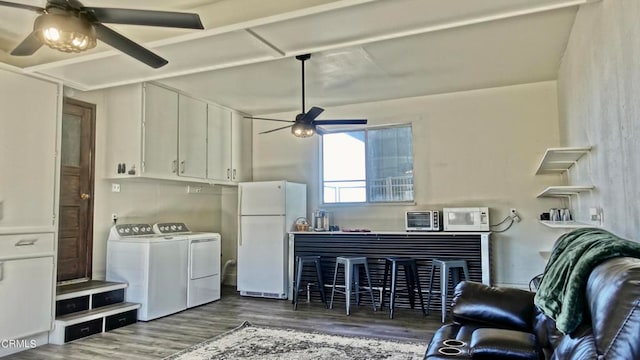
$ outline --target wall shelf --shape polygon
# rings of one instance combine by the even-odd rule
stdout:
[[[562,229],[572,229],[592,227],[597,227],[594,225],[589,224],[573,221],[551,221],[541,220],[540,223],[546,226],[551,228]]]
[[[547,188],[537,195],[538,198],[543,197],[569,197],[576,194],[593,190],[595,187],[591,185],[587,185],[585,186],[551,186]]]
[[[547,174],[560,173],[566,171],[577,162],[580,158],[591,150],[591,147],[564,147],[562,148],[548,148],[545,153],[536,171],[536,175],[543,174]]]

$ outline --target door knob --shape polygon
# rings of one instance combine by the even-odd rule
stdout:
[[[82,200],[86,200],[90,198],[90,195],[85,193],[82,193],[80,196],[80,197]]]

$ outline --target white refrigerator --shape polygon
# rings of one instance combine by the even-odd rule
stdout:
[[[237,273],[237,289],[242,296],[247,296],[286,299],[288,294],[288,265],[289,261],[288,248],[288,232],[294,228],[296,219],[300,217],[306,217],[306,185],[284,181],[259,182],[240,183],[238,194],[238,211],[239,215]]]

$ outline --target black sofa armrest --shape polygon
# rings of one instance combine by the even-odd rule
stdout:
[[[533,300],[535,293],[514,288],[500,287],[491,287],[477,282],[463,281],[456,286],[452,305],[452,312],[453,320],[461,324],[470,323],[487,326],[531,332],[535,306]]]

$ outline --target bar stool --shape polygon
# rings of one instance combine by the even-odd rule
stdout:
[[[442,302],[442,323],[446,321],[448,290],[448,275],[451,270],[454,284],[454,288],[460,281],[460,270],[463,269],[465,280],[469,280],[469,274],[466,260],[456,259],[449,259],[445,260],[439,259],[433,259],[431,269],[429,291],[427,307],[429,313],[431,300],[433,292],[433,280],[436,267],[440,269],[440,290]]]
[[[359,279],[359,267],[363,266],[365,271],[370,294],[374,311],[376,311],[376,306],[371,284],[370,274],[366,257],[351,257],[344,256],[336,258],[336,262],[332,289],[330,305],[329,308],[333,309],[333,302],[335,291],[345,294],[346,302],[346,314],[350,316],[350,309],[352,286],[355,282],[355,291],[356,303],[359,304],[359,286],[360,288]],[[336,282],[340,263],[344,266],[345,291],[336,290]]]
[[[294,287],[294,297],[293,301],[294,305],[294,310],[297,310],[297,306],[304,265],[313,263],[315,265],[317,281],[321,296],[322,301],[325,307],[327,306],[326,297],[324,289],[324,284],[323,280],[320,260],[320,256],[296,256],[296,281]]]
[[[383,282],[381,308],[383,307],[384,299],[384,294],[386,289],[389,272],[391,269],[391,287],[390,302],[389,306],[390,310],[390,317],[392,320],[395,306],[395,302],[397,278],[398,267],[403,266],[405,274],[406,283],[408,292],[411,309],[415,309],[415,292],[417,291],[419,296],[422,312],[426,315],[417,267],[416,259],[409,257],[387,257],[385,260],[385,268]]]

